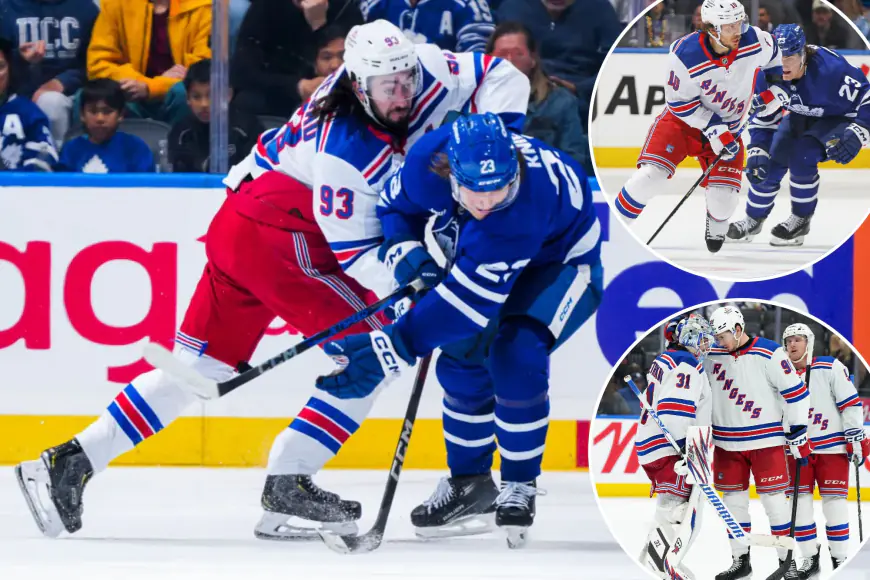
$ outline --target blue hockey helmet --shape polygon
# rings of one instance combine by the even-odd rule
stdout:
[[[508,206],[516,199],[519,189],[519,164],[517,150],[509,133],[499,116],[491,113],[460,116],[453,124],[451,134],[447,146],[447,153],[451,174],[450,179],[454,198],[464,207],[469,210],[497,211]],[[462,194],[461,187],[476,194],[483,194],[479,198],[485,200],[487,194],[507,188],[506,194],[490,203],[484,202],[484,207],[469,207],[468,201]]]
[[[778,48],[783,56],[790,56],[804,53],[806,45],[806,37],[803,29],[800,25],[794,24],[781,24],[774,29],[773,35],[776,40]]]

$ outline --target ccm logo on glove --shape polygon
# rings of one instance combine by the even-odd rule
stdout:
[[[398,364],[398,358],[391,346],[390,342],[383,333],[372,333],[372,342],[378,355],[382,362],[381,364],[385,371],[397,376],[400,374],[400,368]]]

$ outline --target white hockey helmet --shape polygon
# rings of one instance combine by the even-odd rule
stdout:
[[[741,335],[745,333],[745,325],[744,318],[741,311],[736,306],[728,305],[719,308],[713,312],[709,319],[713,334],[718,335],[724,332],[729,331],[735,335],[735,338],[741,338],[737,335],[736,326],[740,325],[741,329]]]
[[[691,314],[688,318],[682,319],[678,324],[674,333],[677,342],[688,350],[702,363],[715,341],[710,323],[702,317],[696,314]]]
[[[783,347],[787,350],[787,340],[789,337],[802,336],[806,338],[807,342],[807,348],[803,358],[806,357],[806,364],[811,365],[813,358],[814,334],[807,324],[800,323],[796,323],[789,326],[784,330],[782,339]]]
[[[721,27],[728,24],[741,23],[741,34],[746,33],[749,27],[745,10],[740,1],[736,0],[704,0],[701,7],[701,18],[702,22],[707,23],[713,26],[717,36],[710,35],[718,42],[721,35]]]
[[[375,114],[372,108],[372,80],[377,77],[412,70],[412,97],[419,95],[422,89],[422,71],[413,42],[408,39],[398,27],[385,20],[380,19],[368,23],[353,26],[345,39],[344,65],[350,80],[356,83],[356,95],[369,116],[377,121],[382,122]]]

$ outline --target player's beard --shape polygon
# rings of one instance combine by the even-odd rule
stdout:
[[[380,123],[392,133],[400,135],[404,135],[407,131],[411,114],[411,101],[407,105],[395,106],[391,106],[385,115],[381,114],[379,111],[375,110],[375,116],[378,122]]]

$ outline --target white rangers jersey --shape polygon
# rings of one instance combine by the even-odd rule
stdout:
[[[824,454],[838,454],[847,453],[844,435],[845,430],[854,428],[863,429],[863,410],[861,400],[845,366],[832,356],[814,357],[808,385],[810,393],[810,406],[808,416],[808,435],[815,445],[813,453]]]
[[[679,445],[684,446],[687,428],[694,425],[710,425],[711,415],[711,398],[710,387],[703,367],[691,353],[685,350],[672,349],[664,352],[654,360],[647,374],[648,385],[644,393],[645,398],[658,415]],[[677,451],[670,445],[656,422],[644,410],[639,420],[635,441],[635,448],[640,464],[645,465],[663,457],[677,455]]]
[[[756,336],[734,352],[716,347],[712,349],[704,364],[713,394],[713,439],[717,446],[730,451],[742,451],[786,445],[784,425],[791,427],[806,426],[809,407],[809,392],[784,350],[777,342]]]
[[[781,67],[781,58],[777,44],[769,33],[752,26],[741,37],[738,49],[723,55],[717,55],[711,50],[707,33],[698,32],[691,33],[674,42],[670,47],[668,80],[664,91],[668,109],[690,126],[701,130],[724,121],[732,131],[737,129],[744,113],[750,106],[754,90],[756,71]]]
[[[383,296],[394,289],[393,277],[377,258],[377,249],[383,240],[380,223],[375,214],[379,195],[391,173],[400,166],[406,152],[422,135],[440,125],[450,112],[498,112],[506,123],[521,127],[527,110],[530,88],[528,79],[508,61],[478,53],[454,54],[429,44],[416,46],[423,73],[423,87],[411,115],[407,139],[398,145],[391,136],[356,116],[329,117],[322,122],[309,109],[312,103],[329,93],[344,72],[344,66],[325,79],[311,99],[303,103],[284,127],[265,132],[248,158],[232,168],[223,183],[233,190],[250,174],[254,178],[269,170],[278,170],[311,187],[314,216],[343,269],[366,287]]]

